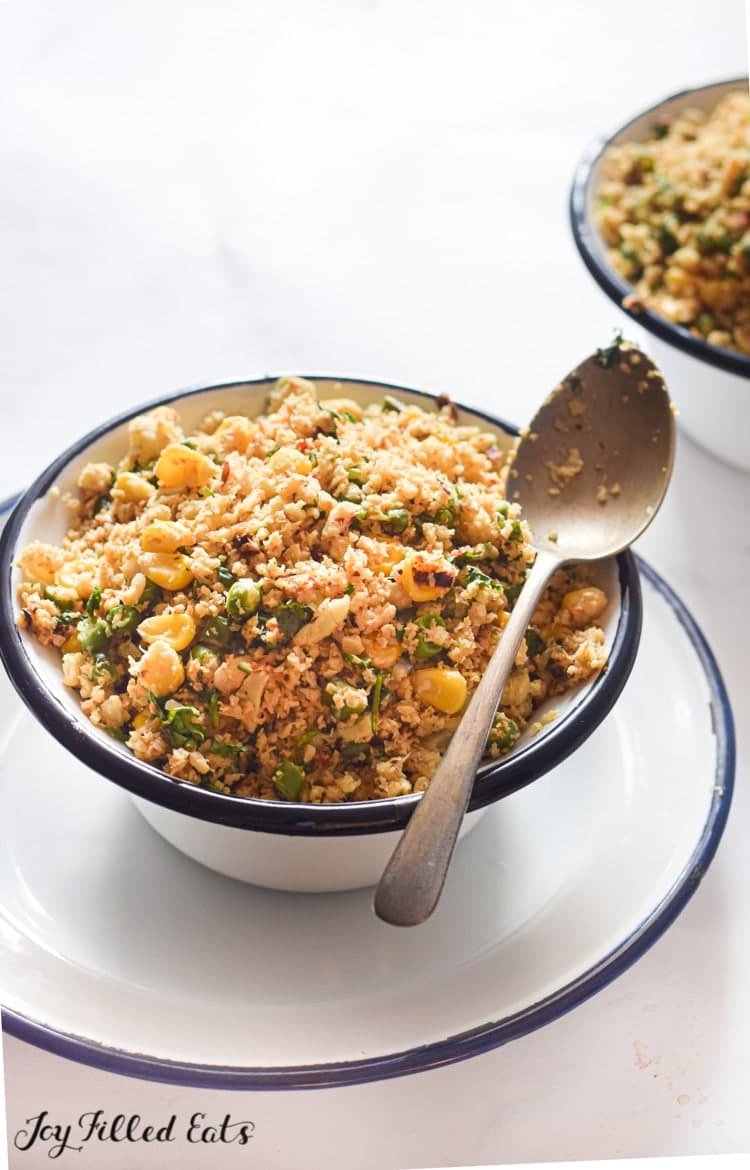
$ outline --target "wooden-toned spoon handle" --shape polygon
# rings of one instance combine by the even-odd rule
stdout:
[[[450,743],[445,755],[417,806],[376,888],[374,900],[375,913],[383,920],[393,925],[408,926],[420,924],[432,913],[439,899],[456,840],[470,797],[477,767],[481,759],[503,689],[512,670],[520,644],[551,575],[563,563],[561,558],[548,551],[539,551],[495,651]]]

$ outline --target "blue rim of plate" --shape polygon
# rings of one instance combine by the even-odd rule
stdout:
[[[613,140],[647,115],[656,115],[666,103],[683,99],[687,102],[694,94],[722,87],[747,87],[748,76],[717,81],[671,94],[630,118],[609,135],[597,137],[585,150],[576,168],[569,195],[569,217],[574,242],[587,269],[599,286],[618,308],[636,323],[664,341],[706,363],[744,378],[750,378],[750,356],[710,343],[648,308],[627,308],[622,301],[633,293],[633,287],[618,274],[602,257],[603,244],[587,212],[588,191],[598,162]]]
[[[46,493],[68,463],[100,437],[149,408],[210,392],[269,384],[274,378],[269,376],[176,391],[114,417],[87,433],[51,463],[19,498],[0,537],[0,627],[12,631],[10,638],[0,638],[0,660],[17,692],[46,730],[86,765],[136,796],[180,813],[226,826],[289,836],[350,836],[399,830],[405,826],[422,794],[334,804],[307,804],[274,801],[223,794],[166,776],[157,766],[123,755],[119,745],[91,734],[50,692],[36,673],[15,623],[15,606],[9,585],[16,540],[29,507]],[[620,585],[620,609],[606,668],[584,688],[579,700],[541,735],[505,757],[481,764],[468,808],[471,812],[517,791],[562,762],[587,739],[609,713],[625,685],[635,661],[642,624],[642,600],[636,560],[630,548],[615,557]],[[438,396],[398,384],[343,375],[306,374],[319,380],[365,385],[413,395],[435,404]],[[457,407],[503,431],[510,439],[518,435],[518,428],[477,407]]]
[[[700,884],[714,856],[725,827],[733,794],[735,763],[735,733],[731,705],[719,668],[704,635],[679,597],[651,566],[637,557],[640,573],[669,605],[689,639],[705,673],[711,695],[710,704],[716,740],[716,767],[713,799],[700,838],[690,858],[673,887],[629,937],[585,973],[550,996],[501,1022],[495,1021],[424,1046],[368,1060],[281,1068],[238,1068],[174,1062],[116,1050],[76,1036],[59,1032],[6,1008],[2,1009],[3,1033],[54,1055],[101,1071],[157,1083],[213,1090],[301,1090],[362,1084],[426,1071],[478,1056],[532,1032],[566,1014],[621,975],[648,951],[680,914]],[[8,511],[14,501],[0,503],[0,516]]]

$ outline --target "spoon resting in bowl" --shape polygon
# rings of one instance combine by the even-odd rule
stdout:
[[[496,648],[442,760],[401,837],[375,891],[374,908],[379,918],[394,925],[413,926],[426,920],[437,905],[492,722],[521,643],[550,578],[559,569],[576,562],[597,560],[623,551],[646,529],[662,502],[671,474],[675,444],[674,413],[662,374],[643,352],[618,337],[612,345],[587,358],[554,389],[521,436],[509,473],[507,497],[520,503],[532,533],[537,555]]]

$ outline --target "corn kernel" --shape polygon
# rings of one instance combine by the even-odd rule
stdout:
[[[568,622],[578,627],[582,626],[593,620],[602,613],[607,604],[606,594],[600,588],[588,586],[567,592],[562,601],[560,613],[560,619],[563,623]]]
[[[195,543],[195,539],[186,526],[170,521],[155,521],[146,526],[141,534],[140,543],[145,552],[172,553],[181,547],[190,547]]]
[[[401,543],[380,541],[367,549],[368,566],[380,575],[386,575],[390,573],[394,566],[402,560],[404,555],[404,547]]]
[[[439,599],[450,589],[457,574],[455,567],[444,558],[434,554],[414,553],[404,561],[401,577],[401,584],[408,595],[416,602],[424,602]]]
[[[88,599],[91,595],[96,584],[94,568],[81,559],[68,562],[55,574],[55,583],[73,591],[82,599]]]
[[[150,715],[146,712],[141,711],[137,714],[133,720],[133,727],[137,730],[144,726],[150,720]]]
[[[154,469],[156,477],[162,487],[174,489],[206,486],[217,473],[218,468],[207,456],[181,444],[169,444],[161,453]]]
[[[363,635],[362,641],[366,656],[370,658],[374,666],[379,669],[390,669],[400,659],[402,652],[401,644],[396,641],[386,644],[381,643],[373,636]]]
[[[184,683],[185,673],[183,663],[176,651],[164,641],[160,639],[150,645],[138,665],[138,676],[142,684],[158,698],[174,693]]]
[[[186,588],[193,580],[188,559],[184,554],[176,553],[161,553],[153,552],[142,554],[140,558],[140,567],[145,576],[156,585],[166,590],[173,591]]]
[[[267,458],[268,465],[276,471],[306,475],[312,471],[313,465],[309,458],[296,448],[286,447],[281,447]]]
[[[189,614],[166,611],[144,620],[138,627],[138,633],[145,642],[152,643],[159,639],[165,642],[177,651],[185,650],[195,637],[196,629],[194,619]]]
[[[235,450],[242,454],[246,452],[252,438],[257,429],[256,425],[248,418],[244,416],[227,416],[219,425],[214,433],[214,437],[217,441],[217,445],[222,452],[231,450]]]
[[[62,652],[66,654],[71,653],[79,652],[81,648],[80,642],[77,631],[73,630],[69,635],[62,647]]]
[[[420,700],[447,714],[457,714],[466,702],[467,688],[466,680],[458,670],[428,667],[415,671],[412,677],[415,693]]]
[[[113,486],[113,496],[132,503],[146,502],[155,492],[155,487],[147,480],[135,473],[126,471],[118,473]]]

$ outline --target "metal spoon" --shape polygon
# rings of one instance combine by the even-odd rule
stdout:
[[[552,392],[521,437],[509,475],[507,498],[519,501],[532,532],[537,555],[497,647],[442,760],[387,865],[375,892],[374,909],[379,918],[395,925],[418,925],[432,913],[439,899],[456,840],[495,713],[523,637],[552,574],[568,564],[611,556],[629,546],[647,527],[661,503],[670,478],[675,446],[674,414],[663,378],[650,359],[633,345],[619,340],[587,359]]]

